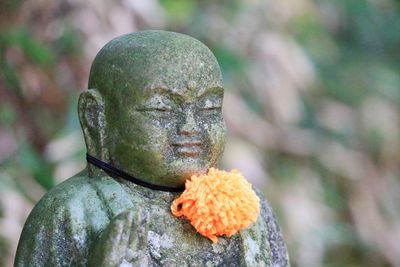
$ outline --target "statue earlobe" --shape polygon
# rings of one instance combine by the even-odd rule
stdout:
[[[88,154],[98,158],[104,161],[108,161],[109,156],[108,149],[105,144],[107,138],[106,133],[105,105],[103,98],[97,89],[90,89],[81,93],[79,98],[78,105],[78,111],[80,122],[83,132]]]

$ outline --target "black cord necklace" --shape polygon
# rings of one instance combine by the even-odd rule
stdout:
[[[86,154],[86,160],[91,164],[105,171],[105,172],[113,174],[119,177],[134,183],[141,186],[149,188],[154,190],[170,192],[183,192],[185,188],[183,187],[185,186],[177,187],[171,187],[152,184],[139,179],[113,166],[94,157],[88,154]]]

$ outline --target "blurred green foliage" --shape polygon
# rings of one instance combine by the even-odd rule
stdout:
[[[186,33],[199,39],[210,47],[221,66],[226,86],[225,110],[231,137],[228,146],[247,144],[236,157],[252,169],[255,165],[261,169],[260,181],[280,220],[290,251],[293,266],[400,266],[400,250],[397,245],[400,216],[396,203],[400,194],[400,132],[400,2],[394,0],[372,1],[356,0],[352,1],[334,0],[247,1],[179,0],[98,2],[94,7],[81,0],[59,3],[45,0],[37,2],[6,1],[0,4],[0,185],[11,189],[28,209],[48,190],[84,166],[84,145],[80,132],[76,109],[78,92],[86,87],[90,64],[97,49],[122,29],[135,30],[158,28]],[[9,265],[17,238],[7,236],[7,224],[22,223],[26,218],[15,219],[3,207],[0,217],[5,226],[0,231],[0,267]],[[249,150],[256,160],[239,157]],[[0,207],[8,204],[0,198]]]

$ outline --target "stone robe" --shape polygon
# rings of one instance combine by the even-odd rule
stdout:
[[[242,231],[229,238],[220,236],[218,244],[213,244],[209,239],[198,234],[188,221],[174,217],[170,211],[171,202],[180,194],[151,190],[120,179],[107,176],[91,178],[90,179],[85,171],[69,179],[48,192],[37,204],[27,219],[19,243],[14,266],[90,266],[99,259],[93,259],[94,251],[105,228],[124,211],[131,210],[134,214],[132,231],[134,231],[130,253],[120,266],[268,266],[279,267],[289,266],[287,251],[278,226],[271,209],[265,199],[261,197],[261,213],[256,222],[247,229]]]

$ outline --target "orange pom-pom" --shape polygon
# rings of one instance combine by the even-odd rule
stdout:
[[[218,242],[217,236],[225,235],[231,236],[240,230],[247,227],[257,219],[260,209],[259,199],[252,189],[251,184],[247,182],[243,176],[236,170],[229,172],[222,171],[211,168],[207,174],[198,176],[194,175],[185,183],[186,188],[182,195],[173,202],[171,208],[173,214],[178,217],[183,216],[187,218],[199,233],[211,239],[214,243]]]

